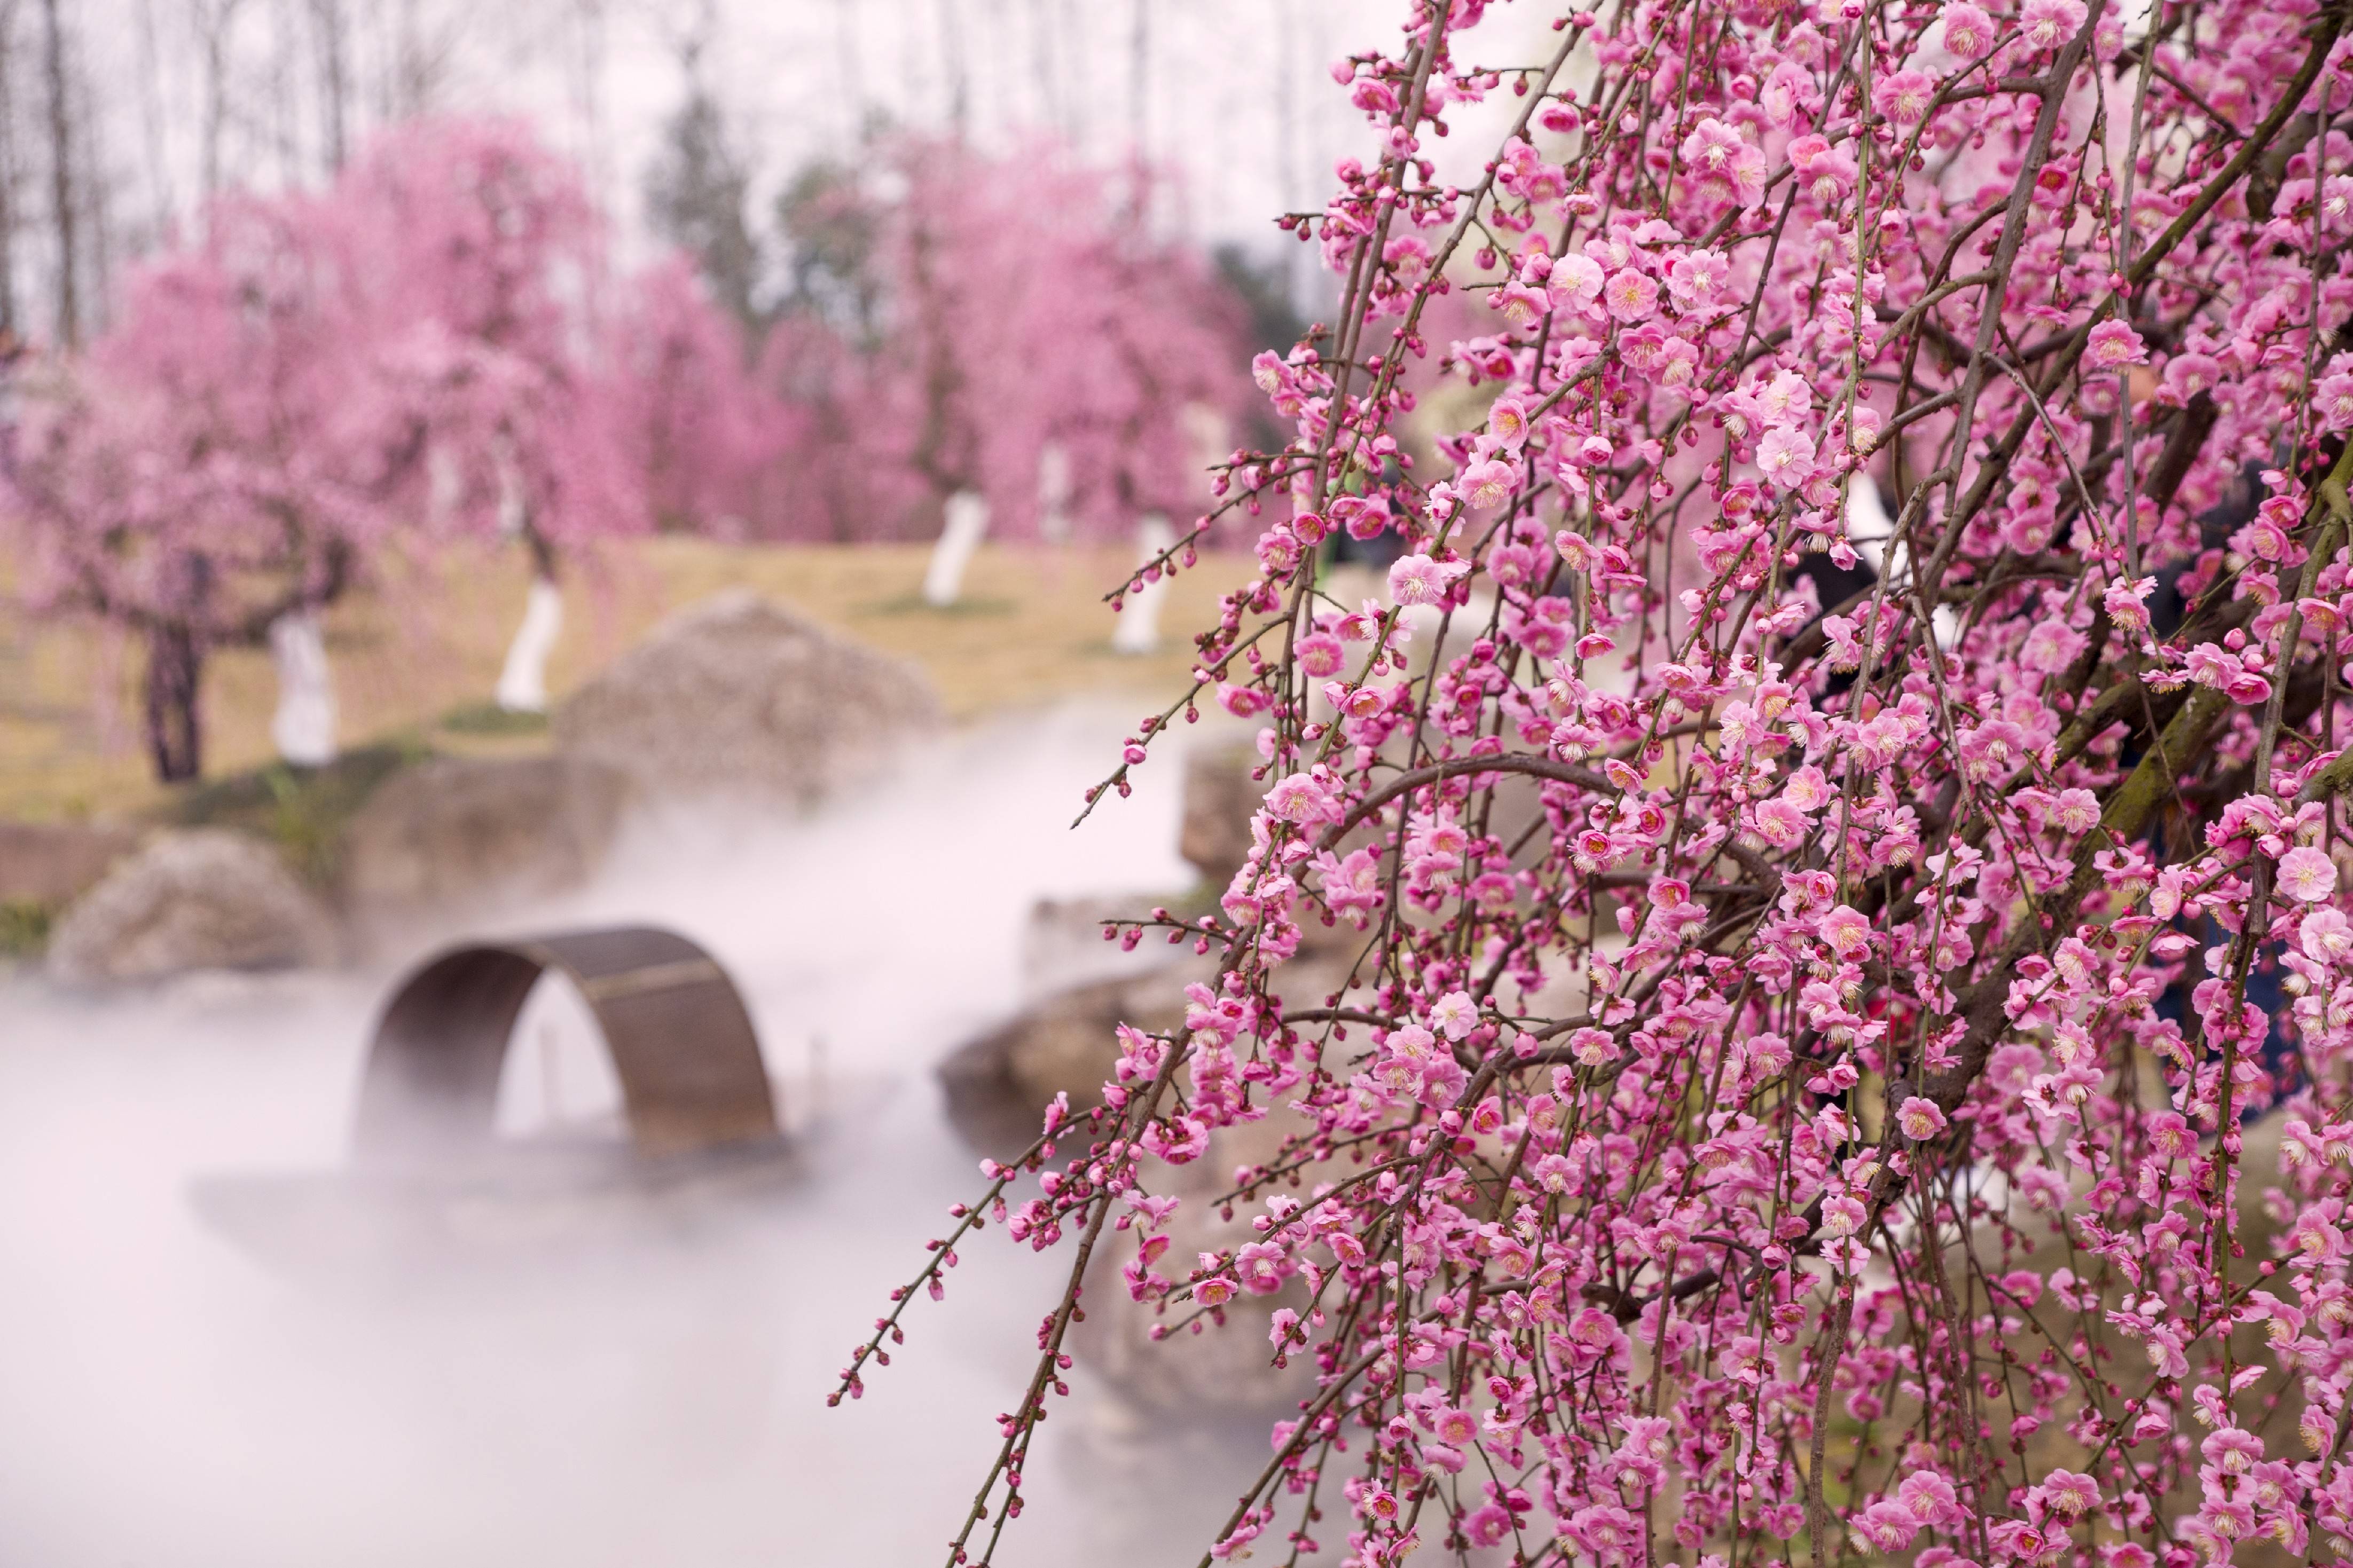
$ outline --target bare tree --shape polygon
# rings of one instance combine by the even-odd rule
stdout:
[[[76,227],[81,238],[82,288],[79,290],[79,314],[78,330],[88,336],[105,331],[113,304],[105,282],[114,276],[117,246],[124,237],[116,232],[104,137],[106,125],[96,103],[96,90],[86,70],[69,74],[69,87],[77,106],[72,123],[78,128],[75,194],[79,207]]]
[[[388,55],[391,73],[383,118],[396,121],[429,111],[434,106],[451,70],[462,27],[455,17],[436,27],[422,16],[418,0],[393,0],[389,20],[394,31]]]
[[[164,76],[156,15],[156,0],[138,0],[136,16],[139,47],[141,123],[143,153],[146,163],[152,221],[159,229],[166,225],[176,205],[174,185],[166,152],[168,110],[165,100]]]
[[[757,332],[764,323],[758,300],[762,266],[759,245],[746,219],[750,178],[701,65],[716,26],[715,11],[707,4],[700,8],[699,20],[675,45],[686,87],[686,100],[666,127],[662,147],[645,174],[643,191],[649,218],[656,231],[694,257],[715,297],[749,331]]]
[[[16,241],[19,221],[17,151],[16,134],[16,83],[18,0],[0,0],[0,332],[13,339],[21,335],[15,287],[16,268]]]
[[[1059,123],[1060,114],[1052,28],[1045,10],[1050,0],[1029,0],[1029,27],[1033,87],[1037,100],[1032,118],[1040,124]]]
[[[835,42],[839,77],[838,84],[846,107],[847,131],[852,142],[863,137],[868,130],[868,110],[859,39],[856,0],[838,0],[835,26]]]
[[[267,112],[267,125],[261,128],[277,164],[277,178],[290,184],[304,181],[311,172],[304,155],[305,138],[298,89],[301,75],[301,28],[298,20],[303,0],[270,0],[267,16],[269,47],[266,85],[240,95],[253,106],[247,112],[250,121],[258,111]]]
[[[323,156],[329,171],[339,171],[346,162],[349,128],[349,28],[343,0],[310,0],[309,10],[312,44],[316,58],[315,73]]]
[[[600,199],[611,196],[612,172],[605,88],[609,61],[607,16],[603,0],[572,0],[570,68],[575,112],[586,134],[586,155],[584,160]]]
[[[201,193],[207,200],[218,194],[221,184],[222,150],[229,105],[228,79],[232,29],[244,0],[188,0],[188,11],[199,48],[204,77],[204,105],[200,143]]]
[[[74,175],[73,118],[59,0],[42,0],[44,26],[43,60],[50,157],[50,190],[56,230],[56,306],[58,339],[69,349],[79,345],[80,310],[78,290],[79,260],[79,226]]]
[[[1149,102],[1151,57],[1149,26],[1149,0],[1132,0],[1129,85],[1132,153],[1140,160],[1146,154],[1149,137]]]
[[[969,70],[956,0],[938,0],[938,32],[944,76],[949,91],[952,132],[959,142],[965,138],[969,130]]]

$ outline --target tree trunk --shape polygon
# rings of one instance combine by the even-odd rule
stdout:
[[[959,598],[965,571],[987,530],[990,513],[986,499],[972,489],[960,489],[949,496],[944,508],[945,519],[943,531],[930,558],[922,593],[926,603],[939,608],[953,605]]]
[[[15,80],[17,10],[16,0],[6,0],[0,4],[0,332],[13,344],[19,335],[14,284],[16,276],[16,238],[18,221]]]
[[[147,742],[158,781],[170,784],[196,778],[201,771],[201,729],[197,704],[202,657],[201,648],[194,631],[184,623],[153,626],[148,633],[147,660],[143,686],[143,713]]]
[[[1156,652],[1160,646],[1159,619],[1171,578],[1165,566],[1159,577],[1126,594],[1113,631],[1113,650],[1124,655],[1145,655]],[[1138,527],[1139,567],[1154,561],[1174,545],[1176,536],[1166,516],[1156,512],[1145,515]]]
[[[330,668],[316,612],[305,609],[283,614],[269,626],[269,644],[279,685],[279,704],[271,726],[271,736],[282,760],[297,766],[320,768],[336,760],[336,710]]]
[[[1041,446],[1039,461],[1039,514],[1038,531],[1041,542],[1057,547],[1068,543],[1071,534],[1071,521],[1068,512],[1073,486],[1068,450],[1058,441],[1048,440]]]
[[[547,709],[546,667],[563,626],[561,591],[549,574],[535,574],[528,594],[524,615],[511,645],[495,692],[495,702],[500,709],[508,712],[543,713]]]

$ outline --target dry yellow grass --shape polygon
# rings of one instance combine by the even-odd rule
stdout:
[[[1190,665],[1190,635],[1214,619],[1216,596],[1246,574],[1244,559],[1209,560],[1175,582],[1162,613],[1162,652],[1133,658],[1110,651],[1114,616],[1101,600],[1133,558],[1128,552],[985,546],[966,574],[964,605],[944,613],[923,605],[917,596],[928,547],[732,546],[667,538],[613,547],[573,571],[565,585],[565,627],[549,673],[557,698],[593,676],[669,613],[723,589],[742,586],[771,595],[870,645],[914,660],[931,675],[951,716],[962,720],[1082,691],[1132,691],[1141,701],[1175,697]],[[448,751],[517,743],[455,735],[438,727],[451,710],[487,700],[523,598],[526,572],[518,552],[445,558],[429,574],[337,605],[327,623],[344,744],[411,736]],[[141,746],[136,700],[140,651],[87,623],[40,623],[0,606],[0,816],[46,820],[135,813],[162,802]],[[203,696],[207,776],[266,763],[275,681],[263,652],[225,650],[207,660]]]

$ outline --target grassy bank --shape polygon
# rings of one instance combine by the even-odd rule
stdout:
[[[1174,695],[1189,666],[1189,633],[1213,618],[1217,594],[1246,574],[1242,560],[1211,561],[1176,582],[1163,614],[1163,651],[1138,658],[1111,653],[1112,612],[1100,599],[1129,564],[1129,552],[985,547],[971,565],[962,605],[940,612],[920,603],[927,547],[741,546],[667,538],[612,548],[573,569],[565,585],[565,627],[549,672],[557,698],[592,677],[669,613],[728,587],[752,587],[874,647],[913,659],[932,677],[950,714],[960,720],[1090,690]],[[531,750],[547,743],[541,727],[504,721],[486,705],[527,586],[519,552],[447,557],[432,570],[350,598],[327,616],[344,745],[401,752]],[[120,816],[182,816],[219,786],[201,784],[174,795],[150,782],[136,712],[139,650],[86,623],[37,623],[0,605],[0,815],[40,821]],[[203,689],[207,773],[215,782],[265,770],[273,757],[268,730],[276,689],[265,653],[237,648],[208,659]],[[256,797],[252,812],[284,811],[282,799]]]

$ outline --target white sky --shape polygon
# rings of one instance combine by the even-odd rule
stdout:
[[[967,134],[984,145],[1010,146],[1044,125],[1105,163],[1122,160],[1139,125],[1148,154],[1182,173],[1185,205],[1175,220],[1194,237],[1285,258],[1293,298],[1311,314],[1336,291],[1309,247],[1282,240],[1271,226],[1277,213],[1323,205],[1337,158],[1371,153],[1373,136],[1330,72],[1347,53],[1396,47],[1408,0],[68,0],[69,44],[88,99],[82,163],[103,169],[108,225],[88,253],[110,274],[192,213],[204,192],[208,33],[225,38],[218,165],[223,185],[316,183],[328,166],[317,16],[347,18],[350,138],[412,110],[524,112],[583,163],[623,228],[625,256],[644,254],[639,189],[665,122],[683,100],[682,45],[702,37],[702,68],[754,176],[753,217],[764,221],[776,190],[810,158],[848,149],[863,114],[938,130],[950,125],[961,74]],[[19,234],[16,284],[39,333],[55,325],[34,6],[17,5],[13,53],[20,191],[32,226]],[[1471,54],[1490,67],[1530,63],[1550,53],[1553,5],[1512,6],[1480,30]],[[1446,178],[1472,178],[1518,102],[1504,93],[1429,146]],[[1147,65],[1138,102],[1135,39],[1141,18]]]
[[[1270,219],[1283,208],[1319,205],[1335,158],[1366,150],[1369,138],[1328,70],[1348,50],[1393,44],[1407,8],[1401,0],[339,0],[353,21],[353,97],[363,120],[377,120],[399,101],[400,39],[446,60],[429,100],[436,108],[526,111],[586,163],[625,224],[635,219],[640,177],[683,90],[680,47],[700,29],[708,38],[703,68],[767,191],[808,157],[847,144],[863,111],[936,128],[950,122],[955,58],[961,56],[970,134],[990,143],[1043,123],[1093,155],[1120,157],[1138,122],[1133,45],[1140,11],[1149,67],[1140,111],[1146,149],[1186,173],[1190,229],[1208,240],[1242,239],[1273,249]],[[163,214],[185,214],[202,185],[206,23],[227,7],[230,65],[220,160],[229,178],[265,184],[315,177],[324,159],[311,18],[320,0],[81,0],[68,8],[97,104],[100,147],[119,224],[135,245]]]

